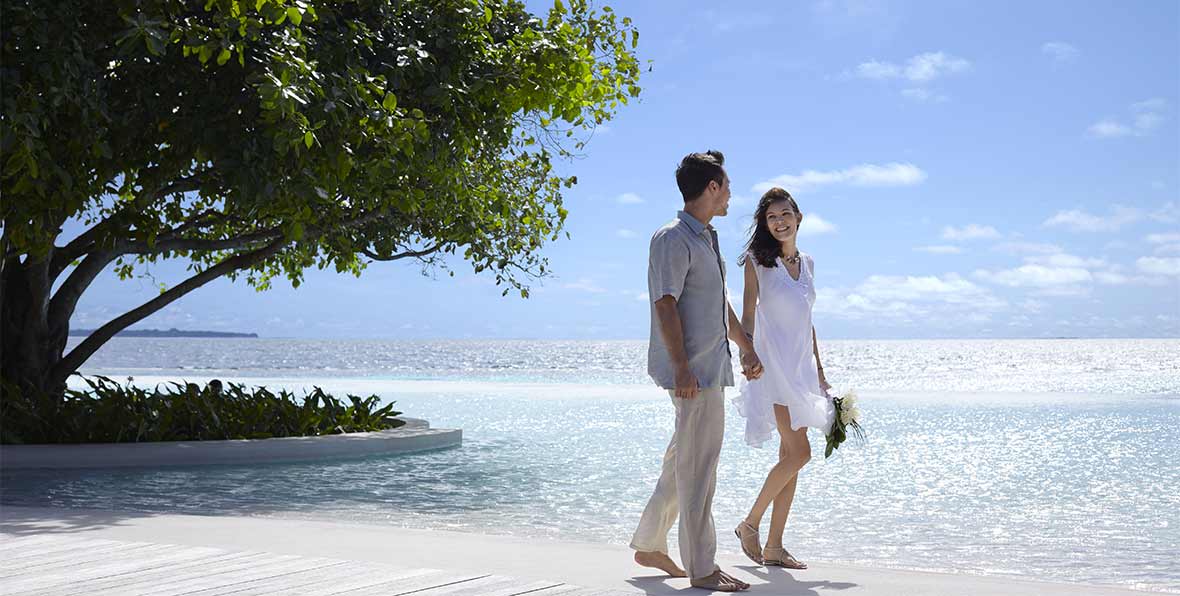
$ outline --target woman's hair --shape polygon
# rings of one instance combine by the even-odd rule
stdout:
[[[801,214],[797,204],[788,191],[779,187],[773,187],[764,193],[759,201],[754,217],[753,231],[747,244],[745,253],[739,258],[738,264],[744,266],[748,256],[752,255],[756,263],[764,267],[771,268],[777,266],[776,259],[781,253],[781,243],[771,235],[766,219],[767,211],[772,204],[781,201],[787,201],[796,214]]]

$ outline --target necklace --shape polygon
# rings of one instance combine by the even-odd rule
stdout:
[[[799,252],[796,250],[795,254],[789,257],[784,257],[783,261],[789,264],[794,265],[799,263],[800,257]]]

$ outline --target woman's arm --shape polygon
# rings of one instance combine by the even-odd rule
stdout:
[[[818,376],[820,386],[825,392],[831,388],[826,379],[818,348],[818,343],[815,329],[813,325],[812,333],[813,339],[813,352],[817,366]]]
[[[752,255],[747,255],[744,270],[744,278],[743,311],[741,321],[742,327],[747,335],[752,337],[754,333],[755,321],[755,314],[758,295],[758,279],[754,268],[754,264]]]

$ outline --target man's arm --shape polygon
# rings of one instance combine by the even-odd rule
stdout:
[[[697,379],[690,369],[687,354],[684,343],[684,334],[676,298],[671,295],[664,295],[655,302],[656,315],[658,319],[659,329],[675,372],[675,383],[674,396],[689,399],[695,398],[699,393],[699,385]]]

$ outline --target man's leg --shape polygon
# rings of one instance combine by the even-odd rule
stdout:
[[[668,557],[667,536],[678,515],[679,509],[676,481],[676,455],[678,447],[678,432],[674,432],[665,454],[660,477],[642,515],[638,528],[633,536],[630,546],[637,551],[636,560],[639,564],[660,569],[674,576],[683,576],[683,571]],[[679,401],[673,396],[673,402]]]
[[[718,569],[715,562],[716,544],[716,533],[712,512],[712,503],[715,490],[717,469],[724,431],[724,393],[722,388],[703,389],[695,399],[677,399],[677,422],[676,435],[678,442],[675,454],[675,478],[680,510],[679,543],[682,561],[689,578],[707,578]]]

